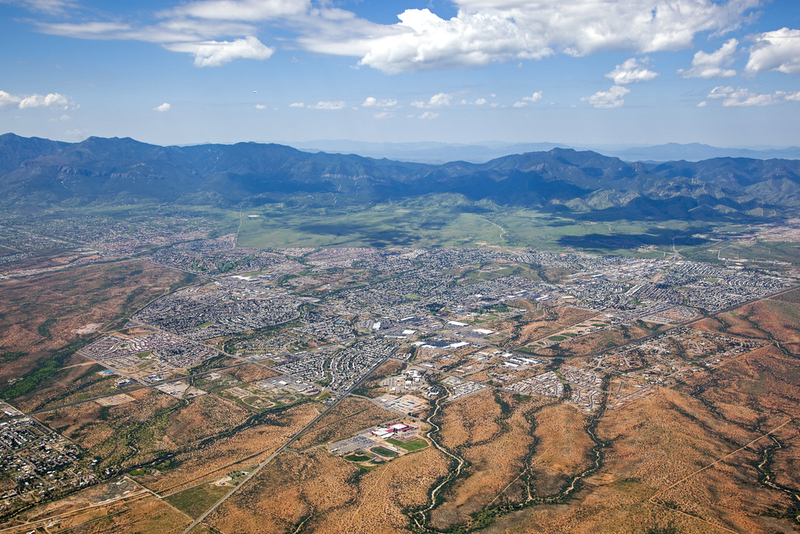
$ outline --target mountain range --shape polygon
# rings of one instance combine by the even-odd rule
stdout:
[[[707,159],[725,157],[763,159],[800,159],[800,147],[746,149],[717,147],[699,143],[679,144],[675,143],[647,146],[628,146],[606,145],[589,146],[552,143],[518,143],[488,142],[476,144],[457,144],[433,142],[415,142],[397,143],[375,142],[361,142],[346,140],[317,140],[313,141],[287,143],[298,149],[313,152],[353,153],[374,158],[385,158],[424,163],[439,164],[457,160],[467,161],[473,163],[484,163],[490,160],[510,154],[543,151],[548,151],[554,148],[569,148],[594,151],[609,157],[617,157],[625,161],[665,162],[675,160],[699,161]]]
[[[277,144],[241,143],[232,145],[156,146],[125,138],[90,138],[75,144],[7,134],[0,136],[0,205],[11,210],[29,204],[75,206],[151,201],[188,204],[257,205],[274,202],[342,206],[454,193],[474,203],[489,201],[499,206],[525,206],[597,220],[636,219],[750,220],[790,216],[800,209],[800,161],[787,159],[715,158],[700,161],[630,162],[589,151],[555,148],[545,151],[509,155],[478,164],[458,161],[435,165],[321,152],[312,153]]]

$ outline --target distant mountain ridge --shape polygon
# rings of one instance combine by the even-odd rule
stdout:
[[[601,151],[607,155],[618,157],[627,161],[654,161],[663,162],[676,160],[699,161],[715,158],[726,158],[775,159],[800,159],[800,147],[790,147],[779,149],[757,149],[723,148],[697,143],[683,144],[669,143],[661,145],[645,147],[631,148],[621,150]]]
[[[396,159],[423,163],[440,164],[450,161],[462,160],[474,163],[484,163],[496,158],[515,153],[546,151],[556,148],[572,148],[579,151],[593,151],[609,157],[616,157],[628,162],[635,161],[662,162],[678,160],[697,161],[708,159],[726,157],[761,159],[800,159],[800,147],[749,149],[717,147],[698,143],[681,144],[669,143],[660,145],[628,147],[606,146],[588,146],[559,143],[508,143],[496,142],[472,144],[456,144],[429,142],[397,143],[360,142],[345,140],[318,140],[306,142],[288,144],[298,149],[313,152],[319,151],[354,154],[367,157]]]
[[[589,151],[555,148],[548,151],[509,155],[480,164],[457,161],[437,165],[368,158],[354,155],[303,152],[284,145],[251,143],[161,147],[128,139],[92,137],[80,143],[64,143],[7,134],[0,136],[0,202],[9,210],[24,204],[76,206],[103,203],[129,203],[142,200],[190,204],[253,205],[276,202],[322,206],[360,204],[441,194],[457,194],[471,202],[489,201],[497,205],[516,205],[567,213],[589,219],[709,219],[750,220],[785,216],[800,210],[800,161],[783,159],[715,158],[699,162],[631,163]]]

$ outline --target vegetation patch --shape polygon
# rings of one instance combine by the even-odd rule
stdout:
[[[218,485],[213,484],[204,484],[166,497],[165,500],[180,510],[194,518],[198,517],[214,504],[227,493],[232,489],[227,486]]]
[[[412,452],[423,449],[429,445],[427,441],[423,439],[416,439],[406,442],[401,441],[393,438],[390,438],[385,441],[395,446],[399,447],[410,452]]]
[[[397,453],[388,449],[384,447],[378,446],[379,447],[374,447],[370,450],[375,453],[388,458],[392,458],[398,455],[397,454]]]
[[[371,458],[370,456],[360,452],[344,456],[345,460],[353,462],[362,462],[370,460]]]

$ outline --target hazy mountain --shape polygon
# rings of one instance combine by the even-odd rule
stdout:
[[[9,135],[0,136],[0,192],[3,204],[11,208],[22,203],[81,205],[92,203],[128,203],[140,200],[227,205],[287,202],[296,204],[333,205],[359,204],[445,193],[460,194],[472,201],[489,200],[498,205],[521,205],[572,213],[577,217],[601,219],[740,219],[784,216],[800,208],[800,160],[717,158],[698,162],[634,163],[588,151],[555,148],[547,151],[504,156],[480,164],[458,161],[437,165],[404,162],[351,155],[304,152],[284,145],[248,143],[164,148],[127,139],[90,138],[80,143],[58,143]]]
[[[722,148],[696,143],[685,144],[669,143],[662,145],[630,148],[618,150],[608,149],[610,150],[599,149],[598,151],[607,155],[617,157],[627,161],[655,161],[659,162],[679,160],[700,161],[708,159],[729,157],[736,158],[769,159],[781,158],[786,159],[800,159],[800,147],[791,147],[779,149],[756,149]]]
[[[752,149],[724,148],[697,143],[683,144],[674,143],[652,146],[594,146],[572,145],[561,143],[514,143],[492,142],[477,144],[454,144],[430,142],[406,143],[374,143],[343,140],[320,140],[298,143],[289,143],[292,147],[312,152],[322,151],[349,154],[356,154],[366,157],[391,159],[436,164],[459,160],[474,163],[482,163],[511,154],[546,151],[556,148],[572,148],[578,150],[589,150],[611,157],[616,157],[626,161],[640,161],[659,162],[683,160],[698,161],[714,158],[727,157],[761,159],[800,159],[800,147]]]
[[[313,152],[321,151],[338,153],[357,154],[365,157],[384,158],[406,161],[434,164],[440,164],[452,161],[467,161],[473,163],[484,163],[490,160],[513,153],[520,153],[538,151],[545,151],[566,145],[554,143],[523,143],[519,144],[499,143],[471,144],[454,144],[430,142],[404,143],[380,143],[360,142],[344,140],[320,140],[307,142],[289,143],[292,147]]]

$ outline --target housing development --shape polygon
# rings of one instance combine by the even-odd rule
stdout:
[[[196,520],[222,525],[219,512],[282,453],[312,459],[324,454],[366,472],[388,463],[403,462],[426,449],[451,458],[454,478],[465,465],[462,455],[437,434],[449,420],[438,418],[438,412],[473,405],[479,410],[489,401],[569,406],[591,425],[600,417],[692,380],[773,343],[767,339],[711,328],[707,322],[722,312],[794,289],[798,273],[785,268],[745,268],[737,262],[711,264],[687,260],[677,253],[651,258],[508,249],[240,248],[234,235],[190,241],[138,252],[132,261],[124,243],[101,241],[69,250],[57,266],[23,269],[12,266],[53,244],[44,238],[16,234],[24,251],[0,257],[4,278],[15,281],[50,272],[131,261],[188,276],[186,286],[157,295],[121,322],[80,324],[74,331],[88,341],[74,352],[75,366],[91,369],[79,387],[35,404],[7,399],[0,424],[0,467],[8,480],[0,495],[0,514],[20,529],[47,528],[52,533],[81,524],[80,513],[56,513],[20,522],[24,510],[65,497],[86,487],[104,487],[110,502],[122,503],[146,489]],[[95,421],[113,411],[132,416],[140,406],[153,418],[175,401],[186,408],[202,402],[238,414],[237,424],[223,425],[226,439],[236,439],[269,420],[287,426],[273,437],[271,457],[254,450],[195,479],[184,474],[169,484],[171,470],[192,464],[186,454],[201,456],[221,438],[201,437],[202,447],[181,449],[168,434],[103,435]],[[437,516],[434,494],[451,479],[443,475],[429,486],[431,505],[416,507],[409,517],[423,532]],[[196,511],[174,495],[203,490],[205,508]],[[279,423],[281,417],[314,408],[299,424]],[[575,483],[558,490],[563,498],[577,491]],[[573,475],[586,478],[599,467],[587,467]],[[596,450],[606,445],[594,437]]]

